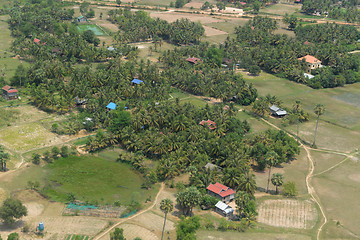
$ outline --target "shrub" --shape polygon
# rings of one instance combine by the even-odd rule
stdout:
[[[295,182],[291,181],[287,182],[283,185],[283,195],[289,197],[293,197],[297,196],[298,192],[297,188],[296,187]]]

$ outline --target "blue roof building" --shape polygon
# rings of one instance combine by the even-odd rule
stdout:
[[[139,84],[143,83],[143,81],[135,78],[132,80],[132,83]]]
[[[111,110],[115,110],[117,106],[116,105],[115,103],[111,102],[105,107]]]

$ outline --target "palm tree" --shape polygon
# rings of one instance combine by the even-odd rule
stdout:
[[[247,193],[252,196],[254,195],[256,188],[256,186],[255,175],[249,172],[247,172],[243,177],[239,186],[239,190],[243,191]]]
[[[314,112],[317,116],[317,118],[315,130],[314,141],[312,145],[313,147],[317,145],[315,145],[316,139],[316,137],[318,125],[319,117],[324,114],[325,110],[325,106],[322,104],[317,104],[314,109]]]
[[[278,194],[278,187],[283,185],[283,175],[279,173],[275,173],[274,175],[273,173],[271,180],[272,184],[276,187],[276,194]]]
[[[271,169],[272,167],[277,165],[278,163],[278,161],[279,157],[277,153],[273,151],[269,152],[265,155],[265,157],[266,164],[269,168],[269,172],[268,179],[267,188],[266,192],[270,191],[269,190],[270,177],[271,173]]]
[[[301,107],[301,102],[298,100],[296,100],[294,106],[295,111],[296,109],[297,117],[297,140],[299,143],[299,111]]]
[[[165,228],[166,221],[167,215],[167,214],[173,210],[173,203],[170,199],[166,198],[168,199],[163,199],[160,203],[160,208],[165,214],[165,218],[163,227],[161,240],[163,240],[163,236]]]

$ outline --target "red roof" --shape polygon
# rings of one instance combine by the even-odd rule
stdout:
[[[307,55],[305,56],[297,59],[300,60],[305,59],[306,62],[311,63],[321,62],[321,61],[314,57],[310,55]]]
[[[304,44],[307,45],[312,45],[312,43],[308,41],[305,41]]]
[[[39,43],[41,41],[39,39],[35,38],[34,41],[34,43]]]
[[[242,5],[246,5],[246,3],[244,2],[238,2]]]
[[[188,62],[195,63],[195,65],[198,61],[202,61],[198,58],[194,57],[190,57],[186,59]]]
[[[11,93],[18,92],[18,91],[10,86],[6,85],[2,88],[2,89],[9,93]]]
[[[210,129],[212,130],[216,128],[216,123],[214,121],[208,120],[207,121],[203,120],[199,123],[199,124],[204,126],[205,124],[208,125],[209,129]]]
[[[225,197],[231,195],[231,194],[235,194],[235,191],[232,189],[228,187],[217,182],[215,184],[211,184],[207,187],[207,191],[208,190],[221,196],[221,197]]]

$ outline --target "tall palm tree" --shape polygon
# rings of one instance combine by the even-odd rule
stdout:
[[[173,210],[173,203],[170,199],[166,198],[168,199],[163,199],[160,203],[160,208],[165,214],[164,224],[163,227],[161,240],[163,240],[163,236],[165,228],[166,221],[167,215],[167,214]]]
[[[295,111],[296,109],[297,117],[297,140],[299,143],[299,111],[301,107],[301,102],[298,100],[296,100],[294,106]]]
[[[247,193],[252,196],[254,195],[256,188],[256,186],[255,175],[249,172],[247,172],[243,177],[239,186],[239,190],[243,191]]]
[[[283,175],[279,173],[275,173],[274,175],[273,173],[271,180],[272,184],[276,187],[276,194],[278,194],[278,187],[283,185]]]
[[[277,153],[273,151],[269,151],[265,156],[266,165],[269,167],[269,172],[268,179],[267,188],[266,192],[270,191],[269,190],[270,177],[271,173],[271,169],[272,167],[277,165],[279,160],[279,157]]]
[[[322,104],[317,104],[314,109],[314,113],[317,115],[317,118],[315,130],[314,141],[312,145],[313,146],[315,146],[316,138],[317,131],[318,125],[318,123],[320,116],[324,114],[325,110],[325,106]]]

